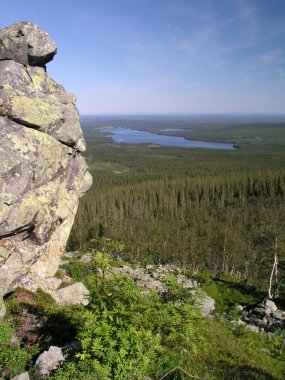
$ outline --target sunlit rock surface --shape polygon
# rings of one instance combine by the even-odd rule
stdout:
[[[0,299],[22,282],[32,282],[35,288],[54,275],[58,268],[61,255],[64,251],[77,209],[79,198],[88,190],[92,183],[92,178],[80,153],[85,150],[85,143],[80,126],[74,95],[66,93],[63,87],[54,82],[48,75],[43,66],[52,59],[56,52],[56,46],[46,33],[33,24],[21,22],[0,30],[0,200]],[[4,316],[5,310],[3,303],[0,305],[0,316]]]

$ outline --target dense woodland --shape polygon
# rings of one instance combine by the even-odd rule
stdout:
[[[74,282],[82,282],[90,292],[89,305],[60,305],[39,288],[36,293],[19,288],[6,297],[6,317],[0,325],[0,378],[6,380],[27,370],[31,380],[42,380],[35,362],[38,355],[51,346],[65,347],[72,342],[80,342],[82,349],[48,376],[55,380],[141,380],[146,375],[155,380],[167,379],[172,380],[193,378],[207,380],[282,380],[285,373],[284,344],[284,329],[276,327],[275,332],[253,332],[240,322],[241,310],[250,310],[268,296],[268,283],[272,272],[272,294],[278,308],[285,310],[284,281],[285,267],[285,123],[241,120],[187,120],[171,118],[131,118],[114,120],[87,118],[82,122],[88,145],[86,157],[94,179],[94,186],[81,200],[69,243],[69,249],[79,251],[65,256],[61,267],[55,275],[65,283],[68,274]],[[117,144],[100,132],[99,126],[124,126],[161,133],[161,129],[179,126],[183,131],[167,133],[201,140],[231,142],[240,148],[232,151],[199,149],[166,148],[149,144],[137,145]],[[145,264],[173,263],[180,268],[160,279],[168,291],[160,294],[153,289],[148,293],[142,292],[140,284],[123,275],[112,275],[111,268],[124,267],[126,263],[138,268]],[[210,318],[203,317],[197,306],[206,294],[215,300],[215,310]],[[185,276],[193,277],[199,284],[197,291],[184,289],[177,280],[181,268]],[[147,273],[151,273],[155,266],[150,266]],[[278,272],[272,270],[274,261]]]
[[[229,121],[217,122],[170,120],[95,120],[89,119],[82,122],[88,144],[87,159],[94,178],[94,186],[81,202],[69,243],[70,250],[86,247],[94,236],[108,236],[126,243],[128,259],[151,263],[162,263],[171,262],[186,268],[192,268],[194,272],[205,270],[234,273],[262,284],[268,281],[275,254],[279,261],[279,283],[282,283],[285,255],[285,165],[285,123],[244,122],[234,123]],[[191,138],[234,143],[240,149],[233,151],[215,151],[199,149],[165,148],[149,144],[139,145],[117,144],[97,131],[99,126],[124,126],[161,133],[160,129],[179,125],[184,131],[167,133]]]

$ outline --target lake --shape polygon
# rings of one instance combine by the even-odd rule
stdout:
[[[235,150],[233,144],[225,143],[214,142],[210,142],[195,140],[190,140],[183,138],[185,137],[163,135],[121,127],[115,127],[113,128],[100,128],[100,131],[107,134],[106,138],[107,137],[111,137],[114,141],[118,143],[139,144],[154,144],[171,147],[194,148],[216,149],[227,150]]]

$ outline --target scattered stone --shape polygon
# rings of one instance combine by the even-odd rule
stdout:
[[[211,314],[215,309],[215,303],[214,299],[207,295],[204,295],[204,296],[196,301],[196,305],[201,311],[204,316],[207,316]]]
[[[13,332],[12,336],[10,340],[10,343],[14,344],[15,346],[20,347],[20,341],[17,335]]]
[[[68,252],[64,252],[63,257],[65,258],[72,259],[70,258],[75,258],[77,256],[79,252],[77,251],[66,251]]]
[[[65,359],[61,348],[56,346],[51,346],[48,351],[44,351],[38,358],[35,364],[38,368],[41,376],[47,376],[59,366]]]
[[[112,275],[116,274],[125,275],[129,277],[135,281],[137,285],[143,288],[148,289],[154,289],[159,292],[162,293],[166,292],[167,290],[163,283],[155,278],[155,277],[152,272],[150,275],[146,269],[139,267],[134,269],[127,265],[122,266],[124,267],[113,267],[111,270]],[[147,292],[143,294],[148,294]]]
[[[152,279],[148,279],[144,278],[146,279],[137,280],[136,283],[139,286],[148,289],[153,289],[160,293],[165,293],[167,292],[167,288],[165,287],[161,281]]]
[[[279,310],[274,302],[270,300],[265,300],[256,306],[248,310],[243,309],[241,318],[249,328],[255,331],[263,330],[268,333],[273,332],[278,329],[284,328],[285,324],[285,311]]]
[[[277,309],[277,307],[275,303],[271,300],[265,299],[267,300],[264,300],[261,304],[261,306],[264,306],[265,308],[270,310],[270,312],[275,312]]]
[[[164,282],[170,274],[175,274],[178,283],[182,288],[186,289],[190,289],[197,288],[198,285],[196,280],[194,280],[186,276],[181,274],[181,270],[175,266],[169,265],[147,265],[146,268],[139,267],[133,268],[127,265],[120,267],[115,267],[111,268],[111,274],[118,274],[125,275],[129,277],[135,281],[137,285],[147,290],[142,292],[145,294],[149,294],[148,290],[153,289],[161,293],[167,293],[167,288],[164,284]]]
[[[92,254],[90,253],[86,253],[88,254],[83,255],[81,259],[80,258],[80,262],[85,264],[90,263],[93,259]]]
[[[80,304],[87,305],[89,302],[89,292],[88,290],[83,283],[79,282],[67,286],[56,291],[54,295],[58,303],[67,305],[71,305]]]
[[[277,310],[272,313],[272,317],[278,320],[282,320],[285,316],[283,311],[277,309]]]
[[[60,280],[64,283],[68,283],[72,281],[72,278],[68,275],[66,270],[64,268],[60,268],[57,272],[56,274],[57,278],[62,279]]]
[[[251,331],[257,333],[261,332],[260,331],[259,327],[255,325],[250,324],[246,324],[245,327]]]
[[[182,288],[187,289],[197,288],[198,285],[196,280],[194,280],[185,276],[186,275],[178,274],[176,278],[179,285],[181,285]]]
[[[19,286],[31,292],[36,292],[38,288],[38,284],[32,278],[28,277],[23,277],[20,281]]]
[[[49,290],[54,291],[58,289],[62,282],[62,279],[55,277],[51,277],[44,280],[44,281],[46,289]]]
[[[236,310],[241,312],[242,310],[243,312],[243,308],[244,309],[242,305],[236,305]]]
[[[11,380],[30,380],[29,373],[27,372],[23,372],[25,373],[22,373],[12,378]]]

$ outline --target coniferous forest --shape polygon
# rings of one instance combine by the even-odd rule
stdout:
[[[192,118],[174,117],[117,118],[112,119],[87,117],[81,120],[88,146],[86,157],[95,181],[93,187],[81,201],[69,242],[69,249],[78,249],[88,246],[92,238],[106,236],[116,239],[126,244],[126,259],[155,264],[172,263],[196,272],[209,270],[215,273],[231,273],[248,279],[261,286],[266,286],[271,272],[275,254],[278,258],[278,286],[282,288],[284,277],[285,251],[285,123],[277,119],[272,121],[260,118],[252,119],[237,117],[217,119],[197,116]],[[190,139],[233,143],[236,149],[231,151],[221,150],[176,148],[149,144],[118,144],[101,132],[100,127],[121,126],[160,134],[177,135]]]
[[[85,117],[82,121],[88,148],[85,154],[94,180],[94,186],[81,200],[68,244],[69,253],[63,254],[61,266],[53,279],[63,284],[80,284],[88,289],[88,304],[60,305],[48,294],[39,289],[35,292],[19,288],[6,297],[6,318],[0,325],[0,341],[4,349],[0,351],[0,378],[6,380],[27,370],[31,380],[47,378],[38,365],[39,354],[52,348],[71,353],[50,369],[48,377],[55,380],[118,380],[167,379],[171,380],[195,378],[201,380],[284,380],[285,366],[284,352],[285,266],[285,122],[275,119],[230,117],[157,117],[113,118]],[[107,132],[102,132],[99,128],[112,126],[183,137],[202,141],[230,143],[236,147],[232,150],[188,149],[162,146],[155,144],[126,144],[114,142]],[[211,310],[205,313],[200,302],[211,302]],[[192,283],[188,289],[180,282],[181,277]],[[130,273],[140,273],[140,277],[131,277]],[[275,306],[269,312],[264,305]],[[145,278],[152,287],[145,288]]]

